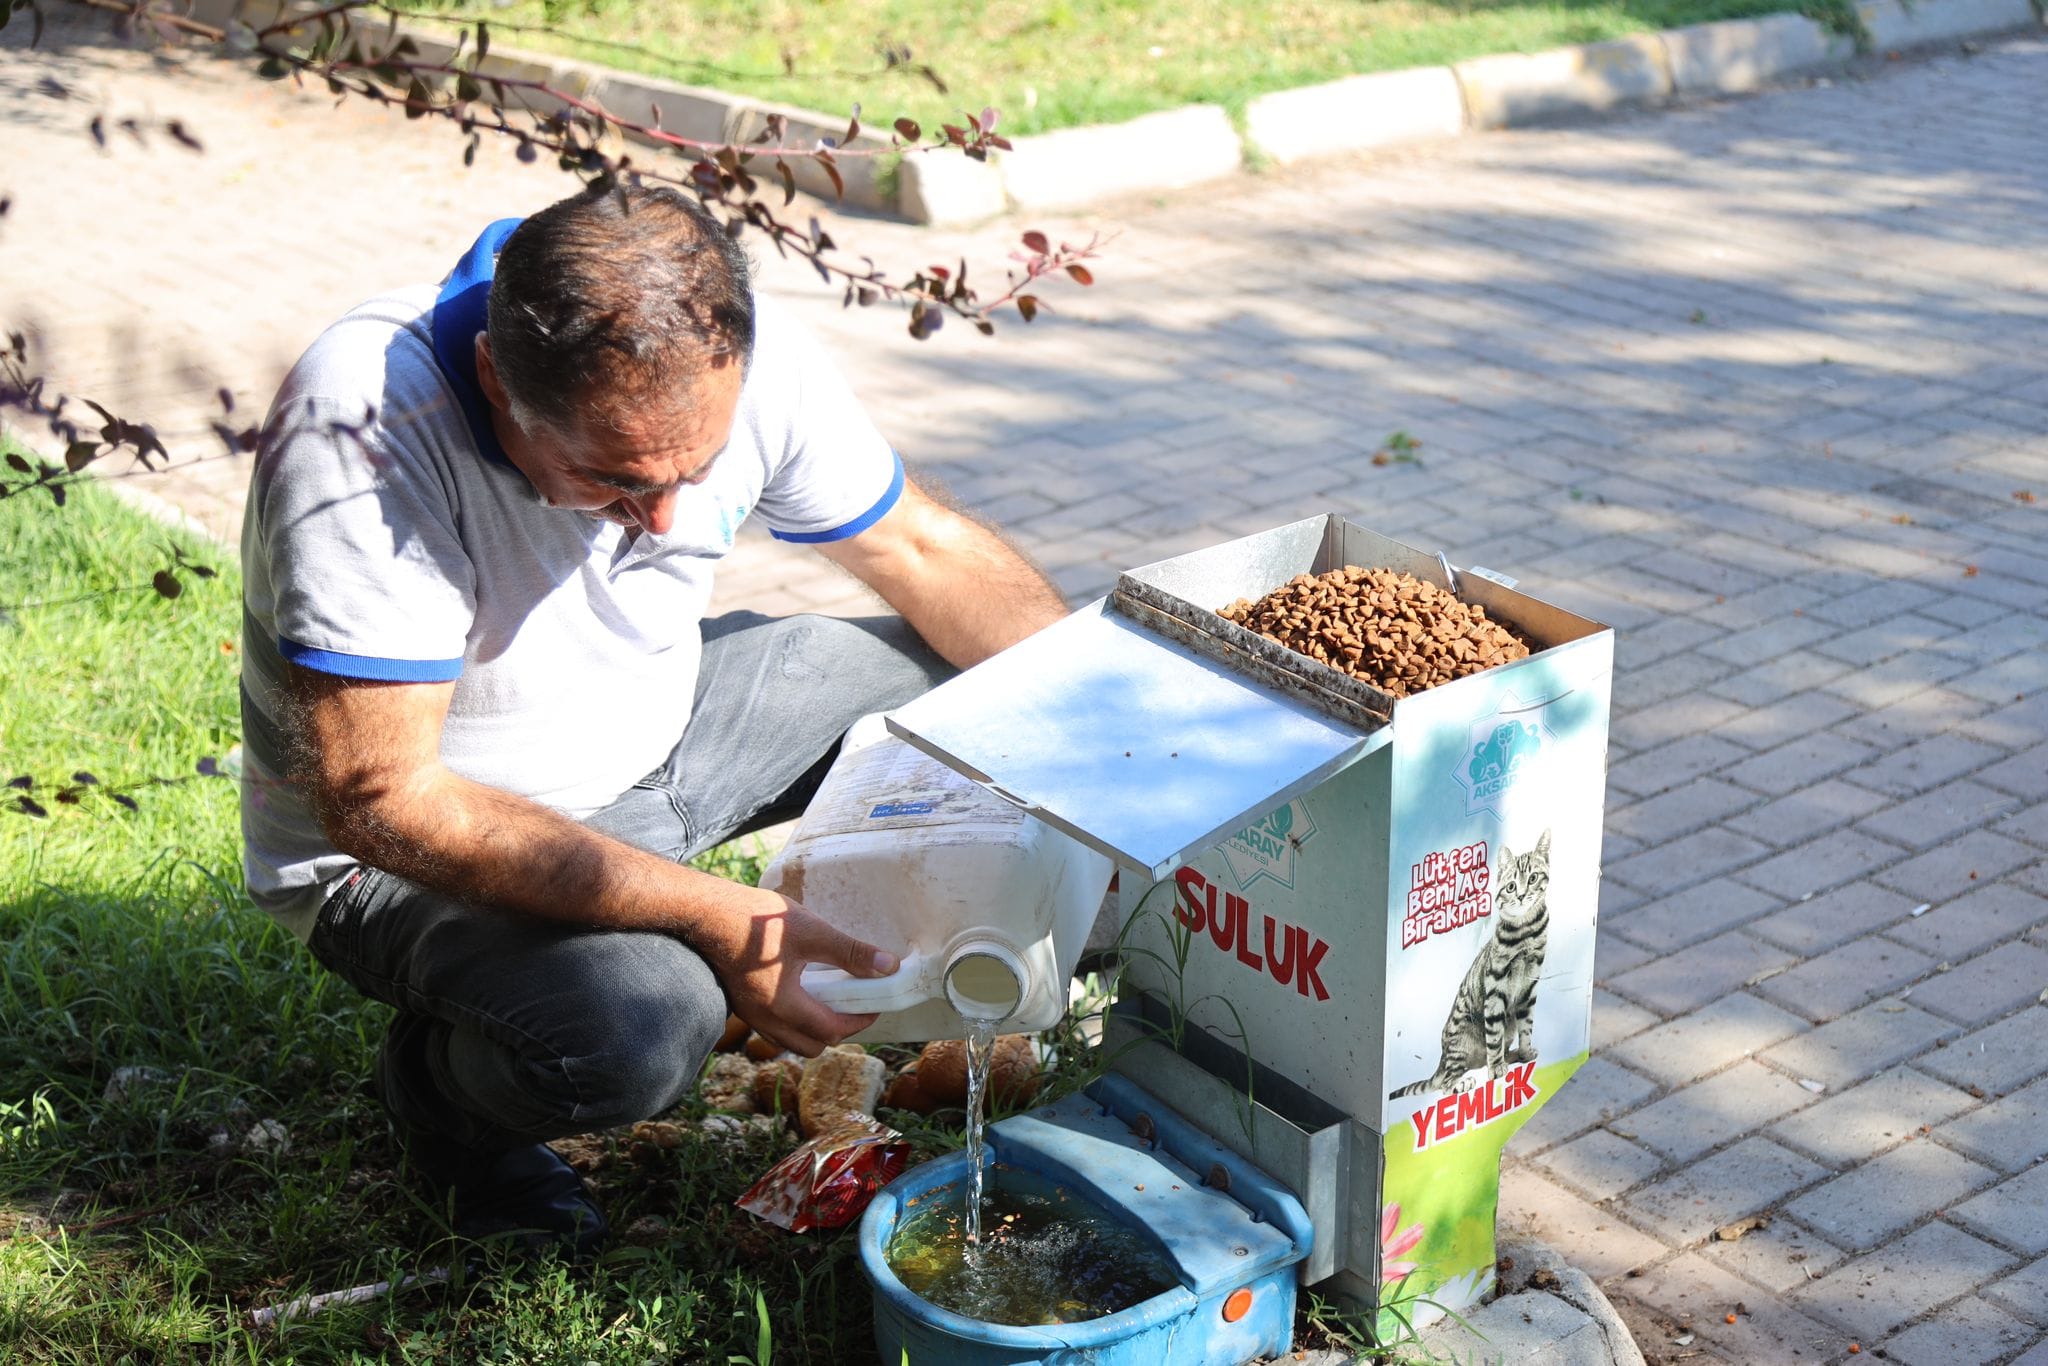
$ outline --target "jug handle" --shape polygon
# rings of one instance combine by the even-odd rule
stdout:
[[[869,1013],[898,1009],[906,1005],[905,994],[914,989],[925,975],[925,955],[914,952],[903,955],[895,972],[879,978],[860,978],[830,965],[812,964],[805,967],[801,980],[803,989],[822,1004],[845,1013]]]

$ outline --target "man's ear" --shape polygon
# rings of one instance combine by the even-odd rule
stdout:
[[[475,338],[475,364],[479,385],[486,399],[493,408],[509,412],[509,399],[495,368],[488,332],[479,331]]]

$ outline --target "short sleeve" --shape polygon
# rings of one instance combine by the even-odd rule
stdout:
[[[756,510],[775,538],[796,543],[822,543],[848,539],[873,526],[895,506],[904,491],[904,467],[824,350],[808,332],[776,306],[759,307],[759,328],[754,365],[747,384],[756,391],[750,396],[772,463]]]
[[[475,605],[475,578],[457,531],[453,491],[430,457],[409,448],[373,418],[350,420],[330,401],[307,399],[275,414],[258,456],[250,509],[258,522],[249,549],[263,556],[278,651],[284,659],[307,668],[349,677],[390,681],[448,681],[460,675]]]

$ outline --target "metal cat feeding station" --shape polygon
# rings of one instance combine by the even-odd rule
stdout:
[[[1492,1286],[1500,1149],[1588,1056],[1613,633],[1604,626],[1329,514],[1125,572],[1112,594],[890,715],[896,734],[1118,861],[1126,926],[1125,974],[1104,1035],[1113,1070],[1155,1102],[1272,1177],[1303,1204],[1314,1235],[1298,1276],[1376,1304],[1385,1326],[1475,1304]],[[1344,564],[1408,572],[1479,605],[1529,642],[1529,657],[1399,699],[1224,620],[1214,608]],[[1533,998],[1507,990],[1503,938],[1512,924],[1524,964],[1535,962]]]

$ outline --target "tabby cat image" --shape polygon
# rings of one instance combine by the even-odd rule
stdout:
[[[1495,928],[1463,978],[1442,1033],[1440,1062],[1431,1076],[1391,1092],[1390,1099],[1430,1092],[1464,1092],[1502,1077],[1509,1065],[1535,1061],[1534,1012],[1536,989],[1547,941],[1547,887],[1551,832],[1546,829],[1532,850],[1517,856],[1503,844],[1492,878]]]

